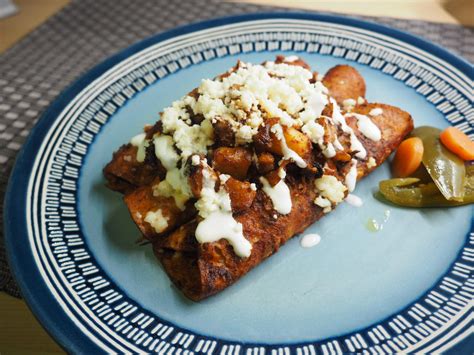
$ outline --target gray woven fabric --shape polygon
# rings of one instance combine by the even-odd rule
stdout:
[[[200,0],[182,0],[178,1],[162,0],[153,1],[145,0],[132,1],[126,0],[74,1],[0,57],[0,199],[3,201],[7,183],[16,155],[38,118],[45,109],[64,88],[89,69],[109,56],[133,43],[159,32],[184,24],[213,17],[262,11],[288,11],[280,8],[272,8],[253,5]],[[378,18],[360,17],[414,33],[439,44],[463,56],[474,63],[474,29],[455,25],[439,24],[420,21],[410,21],[388,18]],[[3,242],[3,219],[0,219],[0,289],[20,298],[20,292],[11,275],[7,262]],[[0,215],[3,215],[3,203],[0,208]]]

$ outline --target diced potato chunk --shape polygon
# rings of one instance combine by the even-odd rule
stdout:
[[[271,126],[279,122],[279,118],[270,118],[266,120],[265,124],[261,126],[256,134],[253,139],[255,148],[257,152],[269,152],[281,156],[282,152],[281,142],[275,135],[271,130]]]
[[[203,185],[202,169],[201,165],[197,167],[192,167],[188,180],[191,190],[192,193],[195,198],[199,198],[201,190]]]
[[[274,156],[270,153],[266,152],[264,152],[257,155],[257,168],[259,173],[261,174],[265,174],[273,170],[275,166],[275,160]]]
[[[217,120],[213,123],[214,133],[214,138],[215,142],[218,147],[227,146],[235,146],[235,134],[233,129],[229,122],[222,120]]]
[[[310,159],[312,147],[311,142],[308,136],[296,129],[292,127],[284,127],[284,138],[285,136],[287,146],[305,160]]]
[[[280,169],[276,169],[266,174],[265,177],[271,186],[275,186],[281,179],[279,172]]]
[[[335,156],[334,157],[335,160],[337,161],[344,162],[348,162],[352,159],[351,155],[344,151],[337,151]]]
[[[242,180],[246,178],[248,170],[251,164],[252,155],[248,149],[241,147],[220,147],[214,151],[213,160],[213,168],[220,173],[228,174],[237,179]]]
[[[235,179],[231,177],[226,181],[225,186],[226,189],[229,194],[231,200],[231,204],[233,212],[239,212],[250,208],[254,200],[256,195],[256,191],[251,188],[251,184],[248,182],[243,182]]]

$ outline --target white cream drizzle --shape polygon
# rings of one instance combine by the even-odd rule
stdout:
[[[283,156],[284,159],[288,160],[292,160],[296,163],[298,167],[302,168],[306,168],[307,166],[306,162],[294,151],[289,148],[286,142],[284,135],[282,126],[278,123],[271,127],[271,131],[274,133],[279,141],[280,139]]]
[[[347,188],[349,192],[352,192],[355,188],[357,180],[357,173],[358,175],[357,169],[357,165],[358,161],[356,159],[352,159],[351,162],[351,166],[349,171],[345,177],[345,183]]]
[[[146,149],[150,143],[145,139],[146,135],[144,132],[133,137],[130,142],[132,145],[138,148],[136,156],[136,160],[141,163],[145,160],[146,153]]]
[[[333,143],[334,147],[338,150],[340,151],[344,150],[344,148],[340,142],[337,137],[336,137]]]
[[[215,242],[221,239],[226,239],[233,248],[234,252],[240,257],[246,258],[251,255],[252,245],[243,235],[243,228],[242,224],[236,221],[233,217],[231,212],[219,210],[212,213],[205,219],[198,224],[195,234],[196,238],[199,243],[210,243]]]
[[[323,149],[322,151],[323,155],[327,158],[331,158],[335,156],[336,155],[336,151],[332,143],[328,143]]]
[[[174,142],[172,137],[167,135],[162,135],[154,138],[154,143],[155,153],[156,157],[160,160],[161,164],[168,170],[170,170],[176,167],[176,165],[180,158],[173,146]]]
[[[262,188],[265,193],[271,200],[273,204],[274,209],[279,213],[285,215],[291,212],[292,207],[292,203],[291,196],[289,188],[283,178],[273,187],[269,184],[268,180],[264,177],[260,177],[260,181],[263,186]]]
[[[241,257],[249,257],[251,253],[252,247],[251,243],[244,237],[242,224],[236,221],[232,215],[231,200],[223,185],[222,184],[218,192],[215,191],[216,178],[207,170],[206,165],[203,170],[203,184],[200,199],[194,204],[200,216],[204,218],[198,225],[195,233],[198,243],[209,243],[217,241],[221,239],[226,239],[233,248],[235,253]],[[226,181],[229,176],[221,174],[220,179]]]
[[[286,173],[285,169],[284,169],[280,167],[278,171],[278,175],[280,178],[281,179],[285,179],[286,175]]]
[[[344,116],[343,116],[337,103],[333,98],[330,98],[330,102],[332,103],[333,107],[332,118],[336,123],[340,125],[342,130],[346,133],[353,133],[352,129],[348,126]]]
[[[381,132],[379,128],[377,126],[368,116],[355,113],[351,113],[347,115],[354,116],[357,120],[357,125],[360,132],[365,136],[373,141],[377,142],[380,141],[381,137]]]
[[[360,141],[355,134],[351,127],[348,126],[345,117],[343,116],[337,103],[333,98],[329,99],[333,106],[333,113],[332,118],[336,123],[340,125],[343,132],[350,134],[350,151],[357,151],[356,156],[361,159],[365,158],[367,153],[364,147]]]
[[[310,248],[315,246],[320,243],[321,239],[320,235],[318,234],[313,233],[311,234],[307,234],[302,237],[300,241],[300,245],[304,248]]]
[[[363,202],[361,198],[353,194],[348,194],[345,199],[345,202],[355,207],[361,207],[363,204]]]
[[[356,157],[361,159],[365,159],[367,155],[367,153],[364,147],[361,142],[357,139],[356,135],[352,132],[350,136],[350,147],[351,151],[357,151],[357,153],[355,155]]]

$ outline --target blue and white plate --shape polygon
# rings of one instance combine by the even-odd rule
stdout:
[[[60,96],[39,122],[19,156],[9,185],[5,212],[6,239],[12,268],[30,307],[54,338],[70,352],[152,352],[183,354],[309,355],[354,352],[444,351],[469,335],[473,289],[474,243],[472,206],[447,209],[404,209],[385,205],[372,197],[379,181],[390,175],[386,164],[359,184],[355,193],[365,200],[362,209],[345,204],[309,229],[323,236],[319,246],[309,249],[300,248],[298,236],[239,282],[218,295],[197,304],[186,300],[172,285],[149,247],[134,245],[139,233],[131,220],[120,195],[105,189],[101,170],[118,147],[140,131],[145,123],[155,123],[161,110],[199,84],[201,78],[211,78],[234,65],[238,59],[258,63],[280,54],[300,56],[321,73],[339,63],[354,65],[366,79],[369,101],[389,103],[410,112],[418,125],[432,125],[442,128],[452,124],[472,135],[473,129],[472,87],[473,71],[471,64],[422,39],[385,27],[349,18],[303,14],[259,14],[213,20],[172,30],[138,43],[96,67]],[[366,223],[374,218],[383,228],[371,233]]]

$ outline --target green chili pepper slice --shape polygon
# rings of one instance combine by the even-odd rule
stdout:
[[[447,200],[460,202],[463,203],[465,180],[465,174],[466,176],[464,161],[462,160],[443,146],[439,139],[441,130],[433,127],[425,126],[414,129],[411,135],[422,139],[424,147],[424,152],[422,161],[428,173],[441,193]]]
[[[462,201],[448,200],[441,194],[437,186],[432,182],[424,183],[418,178],[401,178],[385,180],[379,183],[380,192],[385,199],[397,205],[409,207],[435,207],[458,206],[474,203],[474,166],[470,166],[466,169],[468,173],[463,190],[464,190],[464,197]]]

